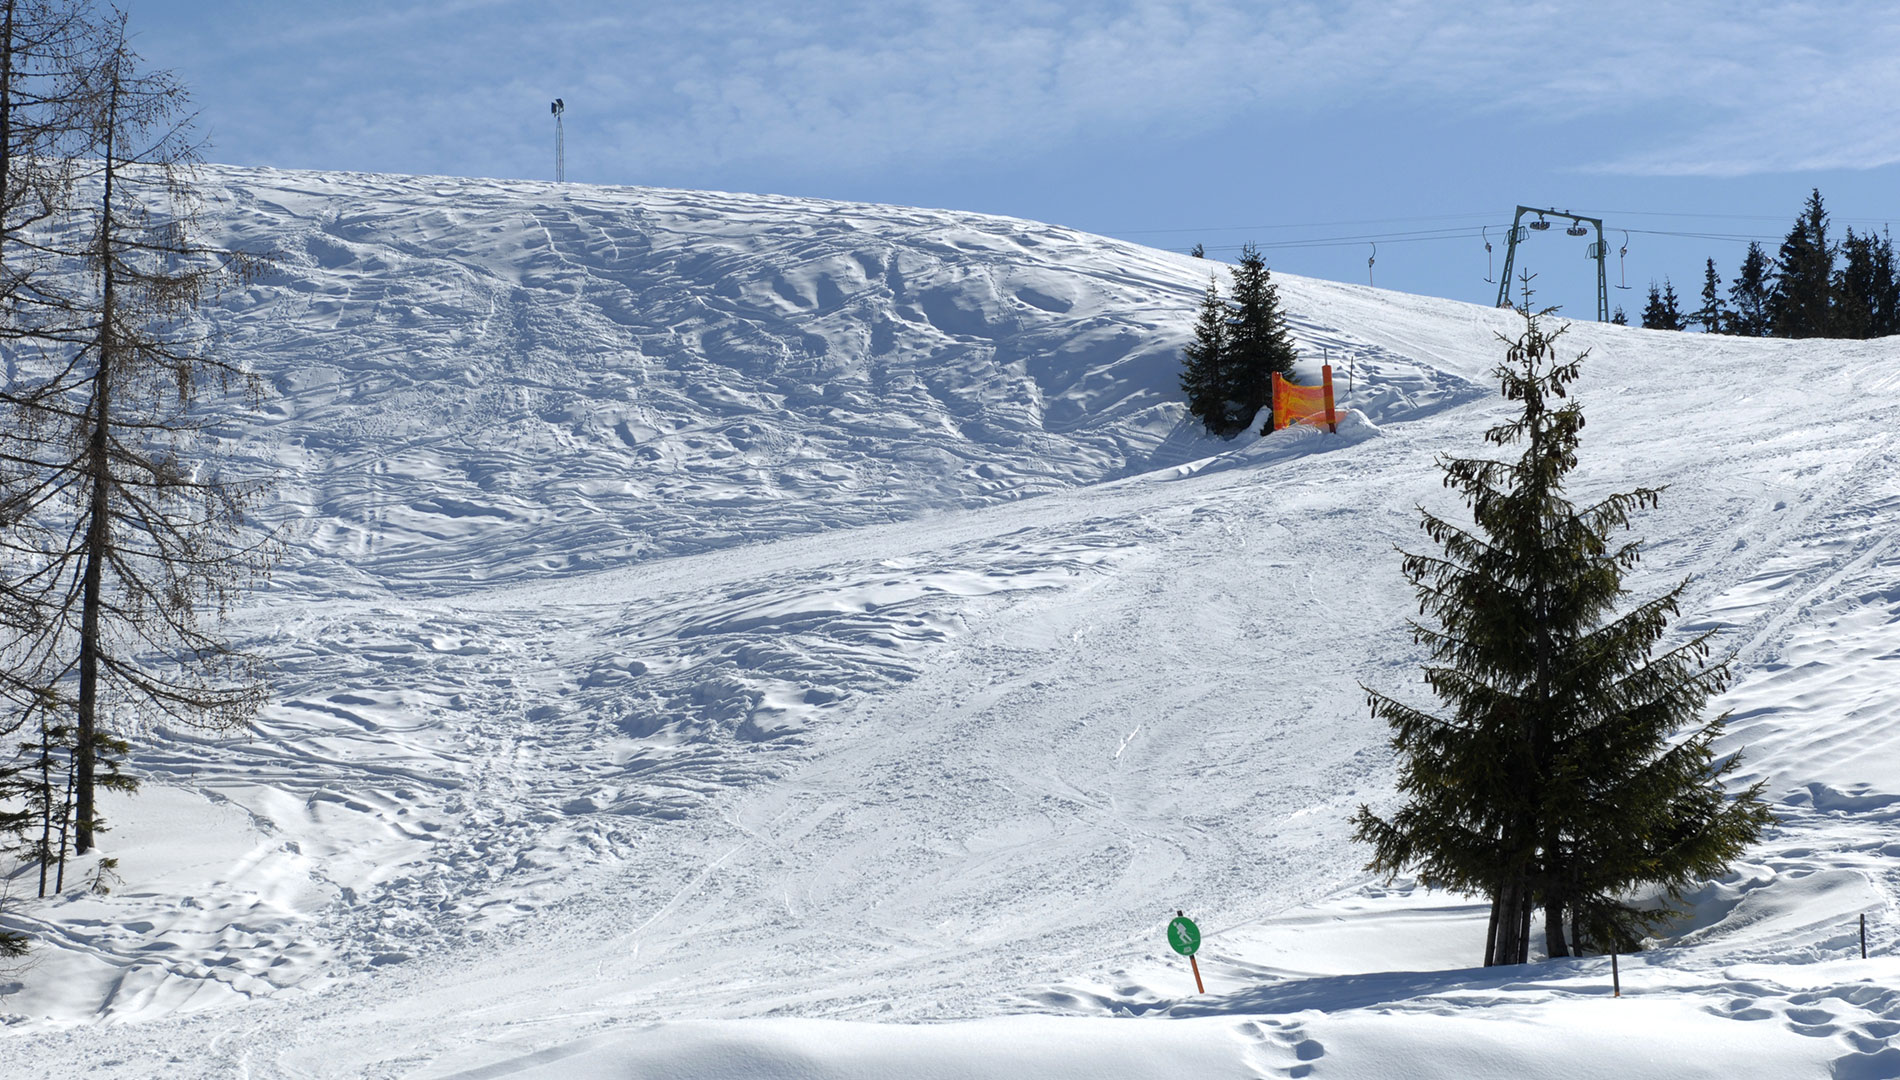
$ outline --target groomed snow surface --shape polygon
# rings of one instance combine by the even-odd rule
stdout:
[[[1433,461],[1482,451],[1481,430],[1510,412],[1488,378],[1514,317],[1479,307],[1278,275],[1309,377],[1330,357],[1351,415],[1341,429],[1210,441],[1182,416],[1174,380],[1211,264],[1041,224],[962,213],[648,189],[214,168],[210,225],[225,242],[278,253],[277,271],[207,314],[274,394],[220,431],[234,454],[280,477],[267,517],[288,529],[292,555],[233,628],[277,665],[274,702],[246,738],[146,727],[133,733],[142,794],[106,802],[121,885],[35,901],[17,876],[8,920],[40,941],[29,963],[0,978],[0,1073],[11,1076],[735,1078],[1608,1078],[1900,1077],[1900,872],[1900,345],[1736,340],[1572,323],[1564,343],[1591,352],[1579,390],[1589,419],[1574,496],[1663,482],[1633,596],[1691,580],[1681,632],[1716,626],[1737,660],[1728,749],[1747,747],[1742,782],[1763,778],[1782,822],[1655,949],[1622,959],[1622,998],[1598,957],[1482,970],[1483,904],[1368,876],[1346,821],[1357,805],[1393,806],[1395,762],[1359,684],[1425,702],[1395,545],[1421,550],[1417,506],[1456,512]],[[1162,932],[1178,908],[1203,927],[1203,996]]]

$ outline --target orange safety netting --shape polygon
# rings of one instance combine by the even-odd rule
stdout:
[[[1276,373],[1272,377],[1273,413],[1273,429],[1277,430],[1298,423],[1327,427],[1329,431],[1336,432],[1337,416],[1334,406],[1330,364],[1322,367],[1323,381],[1320,386],[1307,386],[1289,383]]]

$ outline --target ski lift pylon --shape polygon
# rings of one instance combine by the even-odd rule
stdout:
[[[1519,204],[1514,215],[1497,295],[1497,307],[1512,306],[1508,290],[1513,278],[1517,249],[1529,231],[1548,231],[1553,223],[1567,221],[1573,223],[1565,231],[1572,236],[1587,235],[1586,225],[1595,228],[1598,243],[1589,245],[1588,257],[1597,263],[1597,320],[1606,322],[1610,320],[1607,279],[1607,246],[1603,241],[1602,219],[1579,214],[1566,208],[1538,208]],[[1532,216],[1534,220],[1524,224],[1526,218]]]
[[[1496,283],[1492,274],[1492,263],[1493,247],[1488,238],[1488,227],[1481,227],[1481,235],[1484,241],[1484,245],[1487,255],[1487,272],[1483,280],[1487,283]]]

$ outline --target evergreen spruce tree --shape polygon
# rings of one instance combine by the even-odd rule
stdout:
[[[1900,331],[1895,318],[1900,299],[1897,293],[1890,236],[1871,232],[1857,235],[1850,226],[1841,245],[1842,265],[1836,273],[1834,284],[1834,336],[1848,338],[1869,338],[1886,336]]]
[[[1195,339],[1184,348],[1185,360],[1179,384],[1186,395],[1189,414],[1203,423],[1209,434],[1230,435],[1227,427],[1224,367],[1227,355],[1227,325],[1229,313],[1219,294],[1217,279],[1211,275],[1195,330]]]
[[[1666,279],[1660,289],[1652,280],[1646,305],[1642,314],[1642,327],[1648,329],[1680,331],[1685,327],[1678,299],[1670,282]]]
[[[1869,337],[1881,337],[1900,334],[1900,275],[1896,274],[1893,249],[1890,233],[1884,227],[1881,234],[1871,239],[1870,312]]]
[[[1490,897],[1485,964],[1526,963],[1533,910],[1543,908],[1551,956],[1579,948],[1629,947],[1667,915],[1634,909],[1623,899],[1632,889],[1659,888],[1674,898],[1693,881],[1720,872],[1771,820],[1756,786],[1730,798],[1722,785],[1738,759],[1717,760],[1712,749],[1724,720],[1699,716],[1726,676],[1725,663],[1708,664],[1708,633],[1656,654],[1687,583],[1615,617],[1623,576],[1639,559],[1639,543],[1612,541],[1634,510],[1657,503],[1657,488],[1614,494],[1580,510],[1564,496],[1565,477],[1576,464],[1583,413],[1568,392],[1584,357],[1560,363],[1554,348],[1563,331],[1545,332],[1525,282],[1525,328],[1496,372],[1507,399],[1524,403],[1520,416],[1485,433],[1493,445],[1526,444],[1518,460],[1455,459],[1442,462],[1446,485],[1461,492],[1474,520],[1470,528],[1421,510],[1422,526],[1444,555],[1404,555],[1402,567],[1432,625],[1413,622],[1414,637],[1430,651],[1424,680],[1450,711],[1439,717],[1368,688],[1372,711],[1392,726],[1405,804],[1385,818],[1362,806],[1355,818],[1355,838],[1373,847],[1369,870],[1416,873],[1425,884]]]
[[[1611,318],[1611,322],[1616,325],[1623,326],[1628,326],[1628,318],[1626,312],[1619,304],[1614,310]]]
[[[1702,292],[1703,305],[1691,316],[1705,333],[1717,334],[1726,332],[1728,317],[1727,308],[1719,291],[1721,280],[1716,270],[1714,259],[1706,260],[1705,280]]]
[[[1269,271],[1254,245],[1246,244],[1233,271],[1233,296],[1227,338],[1227,435],[1243,431],[1261,409],[1271,404],[1271,376],[1276,373],[1287,379],[1293,375],[1295,354]]]
[[[1832,286],[1833,306],[1831,321],[1832,337],[1859,339],[1870,337],[1872,317],[1872,236],[1859,236],[1849,227],[1840,246],[1841,261],[1835,272]]]
[[[1727,332],[1740,336],[1761,337],[1770,333],[1770,300],[1774,267],[1760,244],[1752,241],[1728,292],[1732,312]]]
[[[1836,253],[1827,236],[1828,221],[1819,188],[1813,190],[1802,212],[1782,244],[1777,258],[1778,270],[1768,300],[1769,325],[1772,336],[1788,338],[1830,337],[1833,333],[1832,320],[1835,281],[1834,264]]]

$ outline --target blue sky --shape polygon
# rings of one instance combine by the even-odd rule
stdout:
[[[1501,267],[1501,227],[1519,203],[1601,216],[1612,230],[1611,299],[1636,313],[1650,279],[1670,276],[1685,298],[1699,292],[1705,256],[1728,278],[1752,235],[1774,249],[1811,187],[1821,188],[1839,230],[1900,221],[1900,10],[1889,3],[1577,3],[970,0],[625,4],[556,0],[325,1],[126,0],[137,45],[151,66],[171,68],[192,88],[211,161],[286,167],[551,179],[554,130],[547,103],[565,100],[567,179],[580,182],[758,191],[1021,215],[1180,250],[1198,241],[1223,258],[1251,239],[1280,271],[1365,282],[1375,241],[1377,285],[1468,300],[1492,300],[1480,227],[1487,226]],[[1588,318],[1595,301],[1583,243],[1553,231],[1533,235],[1519,261],[1538,273],[1541,299]]]

